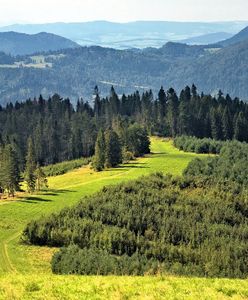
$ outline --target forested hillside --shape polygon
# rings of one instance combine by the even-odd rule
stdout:
[[[248,98],[246,69],[248,53],[248,43],[246,39],[239,43],[222,48],[222,45],[192,46],[176,43],[168,43],[159,49],[149,48],[142,50],[134,49],[122,51],[108,48],[94,47],[84,47],[56,52],[44,53],[38,57],[43,62],[42,66],[36,65],[25,65],[24,61],[30,61],[31,57],[11,58],[20,62],[14,66],[0,65],[0,80],[2,84],[0,88],[0,103],[4,104],[11,101],[22,100],[41,94],[46,98],[58,92],[64,97],[68,97],[75,103],[78,98],[83,97],[91,102],[94,85],[98,85],[103,97],[107,95],[111,85],[114,85],[119,94],[126,93],[132,93],[134,89],[145,90],[153,89],[157,93],[161,85],[172,86],[179,92],[185,85],[195,83],[201,91],[216,94],[220,89],[234,97],[238,96],[244,100]]]
[[[142,275],[146,274],[169,273],[198,276],[219,277],[247,277],[247,205],[246,200],[247,184],[243,185],[243,190],[238,191],[231,178],[225,184],[226,189],[221,186],[198,183],[198,172],[193,177],[187,177],[193,169],[194,161],[185,172],[185,178],[174,178],[158,174],[115,187],[105,188],[99,193],[89,198],[85,199],[79,204],[69,209],[65,209],[59,213],[30,223],[24,231],[24,241],[37,245],[46,245],[58,247],[64,247],[53,256],[52,265],[53,272],[59,274]],[[244,148],[239,154],[243,154]]]
[[[219,90],[218,97],[214,98],[210,95],[198,94],[194,84],[191,88],[185,87],[179,95],[171,87],[166,93],[162,87],[156,99],[151,90],[140,95],[138,91],[131,95],[119,97],[112,86],[109,96],[101,99],[97,87],[95,87],[95,98],[93,107],[83,100],[79,100],[74,108],[69,99],[62,99],[57,94],[47,100],[40,95],[39,99],[29,100],[23,103],[8,104],[5,108],[0,107],[0,139],[1,163],[0,186],[2,191],[7,190],[9,194],[13,194],[19,187],[23,171],[25,180],[32,192],[35,187],[35,173],[42,166],[79,158],[95,156],[92,162],[94,169],[100,172],[103,168],[116,167],[121,163],[143,155],[149,153],[149,140],[148,135],[158,135],[166,137],[174,137],[183,135],[210,138],[217,140],[229,140],[248,141],[248,105],[236,98],[233,101],[229,95],[225,96]],[[216,149],[208,152],[219,153],[220,147],[215,146]],[[198,151],[205,153],[199,146]]]

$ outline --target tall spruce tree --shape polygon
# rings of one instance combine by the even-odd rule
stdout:
[[[95,146],[95,154],[93,162],[93,166],[96,171],[102,171],[104,167],[105,161],[105,149],[106,151],[105,138],[104,133],[102,129],[100,129],[98,134]]]
[[[9,196],[14,196],[15,192],[19,190],[20,188],[19,184],[20,182],[20,175],[18,167],[18,162],[17,157],[12,145],[8,144],[10,145],[6,145],[2,151],[1,170],[0,175],[1,179],[0,180],[2,188],[2,189],[7,191]]]
[[[25,170],[24,179],[26,183],[28,192],[30,193],[34,192],[36,183],[36,177],[35,173],[36,167],[35,157],[34,150],[33,142],[31,138],[29,138],[28,141],[28,147],[26,159],[26,163]]]
[[[108,168],[115,167],[119,165],[122,161],[122,151],[120,141],[118,135],[111,129],[110,129],[106,131],[105,138],[106,143],[105,160],[105,166]]]

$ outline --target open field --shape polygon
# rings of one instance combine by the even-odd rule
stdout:
[[[93,276],[65,276],[43,275],[39,276],[25,275],[8,275],[4,277],[0,277],[0,299],[11,299],[32,300],[36,299],[45,300],[49,299],[70,300],[85,300],[83,299],[96,300],[102,299],[111,300],[129,300],[133,299],[146,300],[154,299],[179,300],[194,299],[203,300],[216,299],[220,300],[227,299],[248,299],[248,281],[224,279],[214,279],[192,278],[175,277],[171,276],[161,277],[121,277],[111,276],[107,277]]]
[[[31,220],[61,209],[66,206],[75,204],[84,196],[92,194],[106,185],[116,184],[125,180],[131,180],[158,171],[180,175],[182,171],[196,154],[181,152],[174,148],[171,141],[164,142],[162,139],[152,138],[152,154],[138,160],[133,163],[122,166],[118,168],[96,173],[87,166],[57,177],[49,178],[49,191],[44,194],[24,196],[17,201],[10,201],[0,202],[0,299],[163,299],[211,299],[231,299],[248,299],[248,281],[243,280],[202,279],[171,277],[99,277],[55,276],[51,274],[50,267],[51,256],[55,249],[44,247],[25,246],[19,242],[22,231],[26,224]]]

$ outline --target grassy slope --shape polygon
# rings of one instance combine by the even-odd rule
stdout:
[[[86,293],[84,299],[93,295],[95,290],[104,298],[114,297],[119,299],[124,292],[134,296],[136,291],[132,287],[138,285],[143,299],[145,291],[150,291],[151,295],[160,297],[165,290],[173,292],[173,285],[179,285],[187,295],[189,287],[189,279],[177,278],[160,279],[156,278],[147,278],[143,279],[131,278],[125,279],[116,277],[106,278],[92,277],[91,284],[80,286],[84,282],[90,282],[86,277],[58,277],[50,274],[50,267],[49,262],[54,249],[24,246],[19,243],[20,235],[26,223],[30,220],[74,204],[83,196],[91,194],[97,191],[105,185],[118,183],[124,180],[129,180],[158,171],[180,175],[182,171],[196,154],[180,152],[172,146],[171,142],[164,142],[160,139],[153,138],[152,143],[152,154],[144,158],[138,159],[135,163],[122,166],[118,168],[98,173],[93,172],[88,166],[60,176],[50,178],[49,182],[50,190],[45,194],[28,196],[16,202],[0,203],[0,275],[0,299],[37,299],[42,299],[45,291],[48,299],[76,299],[76,293],[85,289]],[[233,290],[233,294],[247,290],[248,286],[247,281],[227,281],[217,280],[217,285],[221,287],[227,283],[227,293],[231,293],[229,289]],[[216,293],[223,296],[223,291],[211,290],[211,280],[195,279],[199,284]],[[64,284],[68,285],[72,293],[70,298],[64,289]],[[32,274],[36,274],[37,279],[34,283]],[[198,293],[195,284],[194,293]],[[239,284],[241,286],[235,292]],[[101,285],[107,288],[102,289]],[[27,282],[31,282],[30,287]]]

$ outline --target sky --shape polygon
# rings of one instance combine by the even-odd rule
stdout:
[[[248,20],[248,0],[0,0],[0,25],[6,25],[16,23],[33,23],[68,22],[81,22],[97,20],[104,20],[120,22],[126,22],[140,20],[157,20],[180,21],[229,21]]]

